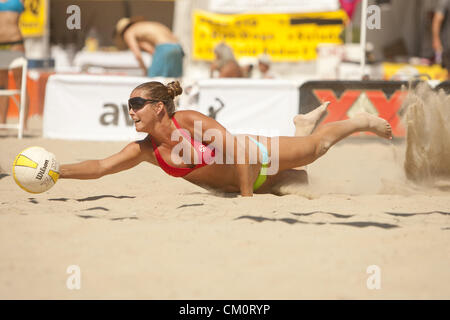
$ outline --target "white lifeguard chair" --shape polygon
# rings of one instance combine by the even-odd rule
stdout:
[[[25,57],[18,57],[13,60],[9,65],[8,70],[16,69],[17,68],[22,68],[22,72],[21,83],[20,89],[12,90],[4,89],[0,89],[0,96],[8,96],[12,98],[19,110],[19,120],[17,124],[0,124],[0,128],[12,128],[18,130],[18,137],[20,140],[23,136],[23,131],[25,120],[26,98],[27,71],[28,64]],[[20,95],[20,101],[16,100],[18,95]]]

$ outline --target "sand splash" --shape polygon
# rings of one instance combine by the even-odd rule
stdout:
[[[406,177],[418,184],[427,186],[443,188],[450,187],[450,95],[446,95],[442,89],[438,92],[434,91],[425,83],[421,83],[414,90],[410,90],[402,106],[403,118],[407,132],[406,142],[407,142],[404,166]]]

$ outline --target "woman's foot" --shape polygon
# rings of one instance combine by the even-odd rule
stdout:
[[[293,120],[295,127],[296,127],[295,136],[306,136],[310,135],[322,120],[325,116],[327,112],[327,108],[330,102],[326,102],[321,105],[310,112],[306,114],[300,114],[295,116]]]
[[[362,127],[364,131],[372,132],[381,137],[388,139],[392,139],[392,130],[390,124],[386,120],[376,116],[370,114],[366,112],[362,112],[355,115],[353,119],[359,122],[358,124]]]

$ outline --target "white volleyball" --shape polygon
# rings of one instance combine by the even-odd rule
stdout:
[[[59,164],[53,154],[41,147],[34,146],[26,149],[19,153],[15,159],[13,165],[13,176],[16,183],[24,190],[31,193],[41,193],[47,191],[55,184],[59,177]]]

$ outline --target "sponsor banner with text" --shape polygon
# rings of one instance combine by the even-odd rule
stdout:
[[[44,35],[45,31],[47,16],[47,0],[24,0],[24,4],[25,10],[20,16],[19,25],[21,32],[24,37],[39,37]]]
[[[171,79],[133,77],[86,75],[54,75],[49,78],[46,89],[43,128],[44,137],[50,138],[76,140],[115,141],[128,141],[145,137],[145,134],[137,133],[133,122],[128,113],[127,101],[132,90],[141,83],[153,80],[168,83]],[[271,136],[285,135],[292,136],[295,130],[292,120],[297,113],[299,101],[298,92],[298,83],[286,80],[223,79],[212,79],[199,81],[200,97],[198,107],[193,109],[214,118],[234,134],[243,133]],[[181,105],[180,110],[184,109]]]
[[[307,113],[325,101],[330,101],[328,108],[328,113],[323,122],[323,124],[330,122],[348,119],[352,117],[359,112],[367,112],[378,116],[386,120],[391,124],[394,136],[406,136],[405,128],[401,122],[399,111],[406,96],[408,83],[401,81],[311,81],[303,84],[300,88],[300,113],[304,114]]]
[[[348,18],[343,10],[328,12],[323,12],[291,14],[217,14],[196,10],[194,14],[193,23],[193,59],[210,61],[214,59],[214,47],[223,40],[232,47],[237,58],[246,57],[255,57],[264,53],[270,55],[273,61],[289,61],[312,60],[317,58],[316,47],[320,43],[342,44],[340,36],[344,27],[344,23]]]
[[[45,138],[76,140],[115,141],[129,141],[144,138],[146,134],[137,133],[133,121],[129,116],[127,103],[130,94],[135,87],[147,81],[156,80],[162,80],[138,77],[132,77],[89,75],[56,75],[50,76],[46,87],[46,91],[43,124],[43,134]]]
[[[299,101],[298,90],[298,83],[293,81],[269,79],[265,80],[245,79],[212,79],[199,81],[200,96],[197,110],[215,119],[233,134],[249,134],[269,136],[293,136],[295,132],[293,117],[297,114]]]

